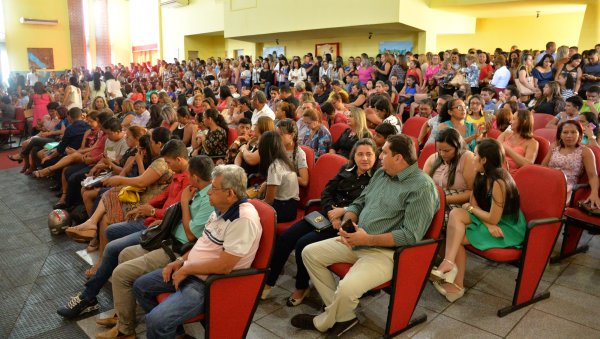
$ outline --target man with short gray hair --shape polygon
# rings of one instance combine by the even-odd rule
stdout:
[[[148,110],[146,108],[146,104],[143,100],[139,100],[134,103],[134,108],[135,114],[133,120],[132,120],[130,125],[135,125],[143,127],[147,127],[146,126],[150,119],[150,114]]]
[[[256,125],[259,118],[263,116],[267,116],[274,120],[275,118],[275,114],[267,104],[267,99],[265,93],[261,91],[256,91],[253,96],[252,100],[252,104],[254,108],[255,108],[251,119],[253,130]]]
[[[234,270],[250,267],[256,254],[262,233],[262,228],[258,212],[246,199],[246,175],[241,167],[234,165],[221,165],[214,168],[212,185],[208,192],[210,203],[215,209],[207,221],[203,234],[189,252],[168,265],[163,269],[156,270],[137,279],[133,285],[134,293],[138,302],[146,312],[147,338],[170,338],[184,334],[182,324],[187,320],[204,311],[205,287],[203,282],[209,274],[227,274]],[[155,299],[159,293],[176,292],[159,305]]]

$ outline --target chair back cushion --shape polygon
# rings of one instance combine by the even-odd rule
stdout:
[[[412,117],[405,121],[405,122],[402,128],[402,133],[411,136],[415,138],[418,138],[421,129],[423,124],[427,123],[428,119],[424,117]]]
[[[436,188],[438,192],[440,204],[438,209],[435,214],[427,231],[423,239],[435,239],[435,240],[439,239],[444,224],[445,218],[445,195],[444,190],[440,187],[436,185]]]
[[[538,129],[545,128],[548,122],[555,118],[554,117],[554,116],[550,114],[542,113],[534,113],[534,131]]]
[[[421,170],[423,169],[426,162],[429,157],[430,156],[436,152],[436,146],[434,142],[433,144],[429,144],[424,146],[419,155],[418,160],[418,166]]]
[[[534,134],[536,133],[534,132],[533,138],[537,141],[539,146],[538,149],[538,153],[534,162],[536,164],[540,165],[550,150],[550,141],[549,141],[545,138]]]
[[[313,172],[315,174],[310,177],[307,201],[313,199],[320,199],[321,193],[325,188],[327,184],[339,171],[342,166],[348,162],[348,160],[342,156],[328,153],[319,157],[314,167]]]
[[[257,199],[248,200],[256,209],[260,218],[262,229],[262,233],[258,249],[252,265],[253,268],[264,269],[268,267],[271,259],[275,237],[276,218],[274,209],[269,205]]]
[[[537,165],[527,165],[519,169],[514,176],[514,179],[520,194],[521,209],[528,221],[535,219],[548,218],[550,217],[561,218],[564,210],[566,198],[566,182],[564,174],[561,171]]]
[[[545,139],[550,143],[554,142],[556,141],[556,137],[557,129],[555,128],[539,128],[541,129],[534,130],[533,135],[538,137],[537,140],[540,137]]]
[[[237,134],[237,130],[234,128],[230,128],[232,127],[228,128],[228,146],[232,146],[230,145],[236,140],[238,136]]]
[[[343,123],[337,123],[330,126],[329,129],[331,136],[331,141],[333,145],[340,137],[345,130],[351,127],[347,124]]]

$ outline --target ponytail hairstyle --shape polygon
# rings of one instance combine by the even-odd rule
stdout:
[[[95,91],[99,91],[101,88],[101,74],[98,72],[94,72],[93,75],[93,86]]]
[[[211,109],[206,110],[204,113],[204,119],[210,118],[212,120],[220,127],[224,130],[226,136],[228,135],[228,131],[229,127],[224,118],[216,109],[211,108]]]
[[[279,128],[281,132],[287,134],[291,134],[294,146],[293,147],[292,159],[295,164],[298,146],[298,129],[296,124],[294,120],[287,118],[280,120],[277,124],[277,128]]]
[[[264,177],[268,177],[268,170],[271,164],[279,159],[287,166],[290,171],[295,171],[295,167],[287,155],[281,136],[275,131],[267,131],[261,136],[258,148],[260,158],[259,171]]]

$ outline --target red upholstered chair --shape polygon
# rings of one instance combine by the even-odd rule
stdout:
[[[556,137],[557,129],[555,128],[540,128],[533,131],[534,136],[542,137],[542,138],[546,139],[550,143],[554,142],[556,141]]]
[[[535,131],[533,137],[533,138],[538,141],[538,153],[534,162],[536,164],[540,165],[550,150],[550,141],[542,137],[535,135]]]
[[[343,123],[337,123],[330,126],[329,129],[331,136],[331,141],[333,145],[340,137],[345,130],[351,127],[347,124]]]
[[[542,113],[534,113],[534,131],[538,129],[545,128],[548,122],[555,118],[554,117],[554,116],[550,114]]]
[[[433,260],[438,248],[440,235],[444,222],[445,199],[444,190],[437,186],[440,202],[440,206],[433,219],[423,240],[414,245],[396,248],[394,256],[394,268],[392,280],[374,288],[373,291],[383,290],[391,294],[384,337],[389,338],[426,321],[428,317],[424,314],[411,321],[414,310],[425,286],[426,280],[433,265]],[[342,279],[348,272],[353,264],[337,263],[328,268]]]
[[[519,169],[513,177],[520,192],[521,209],[527,221],[525,240],[521,249],[511,248],[497,248],[481,251],[467,244],[466,249],[482,257],[492,261],[515,264],[519,269],[512,305],[498,310],[497,315],[501,317],[550,296],[550,292],[546,291],[535,296],[535,293],[547,264],[560,231],[563,212],[566,199],[566,183],[564,174],[558,170],[535,165],[528,165]]]
[[[248,200],[257,210],[261,220],[262,232],[259,247],[251,268],[247,269],[237,270],[225,275],[210,275],[205,282],[206,286],[205,312],[185,322],[187,323],[201,321],[205,329],[205,338],[244,338],[248,331],[261,294],[272,255],[275,238],[275,212],[271,206],[259,200]],[[170,293],[163,293],[158,296],[159,303],[169,297]]]
[[[0,136],[8,136],[8,143],[10,146],[10,148],[20,147],[22,139],[25,134],[26,126],[26,119],[23,108],[15,108],[15,120],[10,120],[4,121],[0,127]],[[12,144],[13,144],[12,137],[19,135],[19,140],[18,144],[13,147]]]
[[[339,155],[327,153],[319,157],[315,164],[310,177],[307,193],[303,199],[307,203],[299,205],[296,219],[291,221],[277,224],[277,234],[281,234],[290,227],[304,217],[307,212],[311,211],[315,204],[310,201],[320,199],[321,193],[327,184],[337,173],[341,167],[349,161],[345,158]]]
[[[579,241],[584,230],[586,230],[592,234],[600,234],[600,218],[586,213],[578,208],[577,204],[579,201],[587,199],[590,193],[590,187],[588,183],[588,179],[584,172],[580,181],[573,189],[570,202],[570,206],[566,209],[564,214],[565,218],[564,224],[563,237],[559,256],[551,259],[551,262],[557,262],[563,259],[579,253],[586,252],[589,248],[588,244],[578,247]],[[593,146],[588,146],[594,153],[596,164],[596,173],[600,167],[600,149]]]
[[[434,144],[429,144],[425,146],[424,146],[419,155],[418,160],[418,167],[422,170],[426,162],[430,155],[434,154],[436,151],[436,145]]]
[[[428,119],[423,117],[412,117],[408,119],[407,119],[404,124],[402,128],[402,133],[411,136],[415,138],[415,139],[418,138],[422,125],[427,123]]]
[[[228,128],[228,146],[232,146],[230,145],[236,140],[238,136],[237,131],[235,128],[230,128],[232,127]]]
[[[491,129],[487,131],[487,136],[488,138],[497,139],[500,135],[502,132],[500,130],[496,129]]]

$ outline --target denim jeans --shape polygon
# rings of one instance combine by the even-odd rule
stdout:
[[[175,335],[183,335],[183,325],[186,320],[190,319],[204,311],[205,293],[205,284],[198,278],[194,276],[189,276],[180,283],[179,290],[176,291],[171,281],[165,283],[162,276],[162,269],[159,269],[138,278],[134,283],[133,288],[136,299],[140,305],[146,312],[146,326],[147,330],[146,335],[148,339],[161,338],[175,338]],[[174,293],[161,303],[159,305],[155,297],[162,293]]]
[[[334,237],[336,236],[338,231],[331,227],[320,232],[316,232],[313,226],[303,219],[285,231],[277,238],[271,264],[271,270],[266,280],[266,284],[270,286],[275,285],[292,250],[295,250],[295,255],[297,268],[295,288],[300,289],[307,289],[309,286],[309,276],[305,266],[301,255],[304,248],[310,244]],[[325,215],[327,213],[320,212]]]
[[[287,222],[294,220],[297,216],[297,212],[298,200],[292,199],[287,200],[274,200],[272,206],[276,210],[277,220],[278,223]]]
[[[82,202],[81,189],[81,181],[85,179],[87,174],[91,169],[91,167],[84,163],[82,164],[75,164],[70,166],[65,169],[64,175],[67,180],[68,185],[67,186],[66,205],[69,207],[74,207]]]
[[[109,242],[104,251],[101,264],[96,272],[85,284],[85,289],[82,295],[82,299],[90,301],[97,296],[101,289],[111,276],[114,269],[117,267],[119,255],[124,248],[139,244],[141,231],[145,229],[143,219],[128,221],[109,225],[106,231],[106,237]]]

